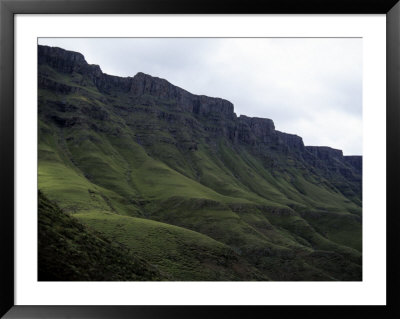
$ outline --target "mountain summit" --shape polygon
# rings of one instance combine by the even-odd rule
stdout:
[[[362,157],[358,156],[343,156],[342,151],[327,147],[305,146],[301,137],[276,130],[272,120],[235,114],[233,104],[225,99],[193,94],[162,79],[139,72],[133,77],[118,77],[103,73],[98,65],[89,65],[80,53],[38,45],[39,177],[39,190],[64,212],[110,239],[127,246],[136,255],[155,267],[172,280],[361,280]]]

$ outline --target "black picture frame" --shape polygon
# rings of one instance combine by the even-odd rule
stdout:
[[[194,318],[214,317],[223,318],[234,316],[245,317],[307,317],[346,318],[363,315],[375,318],[400,318],[399,295],[397,291],[399,284],[399,251],[397,245],[400,241],[398,227],[400,226],[398,214],[397,183],[400,177],[398,168],[400,161],[398,138],[400,134],[400,5],[397,0],[292,0],[219,2],[207,0],[199,1],[169,0],[54,0],[50,1],[30,0],[0,0],[0,181],[1,185],[0,200],[0,241],[1,245],[0,278],[0,314],[6,318]],[[222,13],[259,14],[386,14],[387,28],[386,40],[387,66],[387,92],[386,119],[387,129],[386,133],[387,159],[386,173],[387,179],[387,306],[381,306],[150,306],[20,306],[14,304],[14,140],[14,14],[44,14],[118,14],[122,13],[147,14],[218,14]]]

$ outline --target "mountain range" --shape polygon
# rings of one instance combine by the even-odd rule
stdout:
[[[144,280],[201,281],[265,280],[282,281],[357,281],[362,279],[362,156],[343,156],[343,151],[324,146],[305,146],[301,137],[276,130],[272,119],[237,116],[232,103],[224,99],[193,94],[162,79],[139,72],[134,77],[121,77],[105,74],[98,65],[88,64],[82,54],[58,48],[38,45],[38,177],[39,199],[39,280]]]

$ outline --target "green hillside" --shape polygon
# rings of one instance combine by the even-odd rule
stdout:
[[[39,46],[38,103],[39,108],[38,183],[40,191],[66,215],[108,239],[110,245],[123,245],[132,254],[158,270],[162,275],[137,279],[126,277],[95,279],[87,274],[80,280],[361,280],[362,238],[361,158],[343,156],[340,151],[324,147],[306,147],[300,137],[276,131],[271,120],[236,116],[230,102],[220,99],[193,95],[163,80],[139,73],[134,78],[120,78],[103,74],[98,66],[87,64],[81,54],[56,48]],[[64,280],[75,280],[66,274]]]
[[[105,280],[109,281],[132,280],[164,280],[168,278],[165,274],[161,274],[157,269],[138,257],[134,256],[127,247],[117,242],[111,241],[99,233],[81,224],[74,218],[64,213],[53,203],[49,200],[39,191],[38,204],[39,217],[38,234],[38,279],[42,281],[59,281],[72,280],[76,281],[89,280]]]

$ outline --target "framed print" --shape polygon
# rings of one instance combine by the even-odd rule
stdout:
[[[317,6],[312,1],[233,4],[142,1],[1,1],[1,153],[2,209],[1,314],[7,318],[66,317],[125,318],[231,316],[281,315],[346,317],[366,313],[389,319],[399,314],[395,291],[398,282],[396,196],[399,87],[399,4],[395,1],[350,1],[345,6],[331,0]]]

